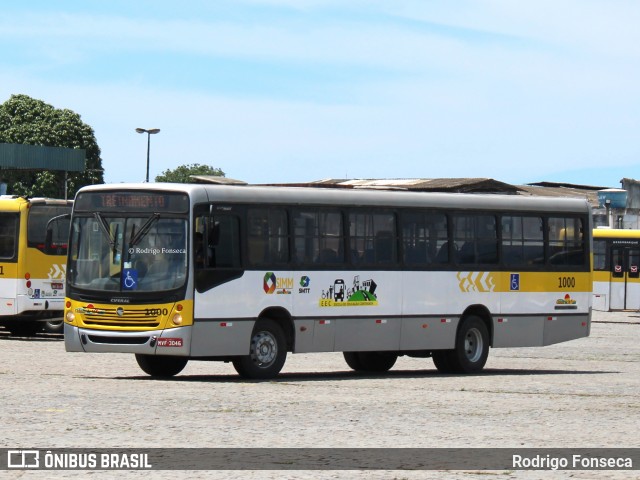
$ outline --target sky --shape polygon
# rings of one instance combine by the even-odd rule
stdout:
[[[290,183],[332,178],[438,178],[483,177],[514,184],[550,181],[617,188],[622,178],[640,178],[640,1],[630,0],[218,0],[166,1],[29,0],[4,3],[0,23],[0,104],[20,93],[76,112],[95,130],[107,183],[145,181],[148,136],[135,133],[135,128],[160,129],[150,140],[150,179],[169,169],[196,163],[222,169],[226,176],[252,183]]]

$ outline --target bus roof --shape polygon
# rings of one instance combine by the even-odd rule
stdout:
[[[593,237],[596,238],[640,238],[640,230],[634,229],[622,229],[600,228],[596,228],[593,232]]]
[[[0,211],[19,211],[22,206],[29,204],[33,205],[37,204],[54,205],[67,205],[71,206],[73,202],[72,200],[51,199],[51,198],[38,197],[30,198],[22,196],[12,195],[0,195]]]
[[[578,198],[536,197],[517,195],[416,192],[359,189],[300,187],[207,185],[203,184],[138,183],[129,184],[106,184],[86,186],[79,190],[78,194],[103,191],[122,192],[127,190],[181,192],[187,193],[194,203],[207,202],[221,202],[253,204],[258,203],[293,205],[323,205],[334,206],[343,205],[381,207],[442,207],[458,209],[489,210],[501,210],[581,213],[590,212],[590,205],[586,199]]]

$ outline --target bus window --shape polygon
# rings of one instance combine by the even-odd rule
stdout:
[[[196,268],[240,268],[240,253],[239,220],[236,216],[228,215],[218,215],[210,217],[200,217],[196,223],[200,225],[202,230],[195,232],[194,239],[194,256]]]
[[[607,244],[607,240],[603,239],[594,239],[593,243],[594,271],[608,271],[607,262],[607,252],[606,248]]]
[[[412,213],[401,216],[401,227],[403,243],[403,256],[405,265],[424,265],[432,263],[444,263],[448,262],[448,253],[447,242],[448,236],[446,215],[438,213]]]
[[[583,235],[582,218],[549,217],[548,221],[549,239],[549,262],[553,265],[584,265],[586,256]]]
[[[454,241],[457,248],[457,262],[461,264],[480,264],[497,263],[498,257],[496,220],[494,216],[490,215],[456,215],[454,218]]]
[[[286,211],[282,209],[273,208],[269,209],[259,208],[250,208],[248,211],[247,221],[248,237],[249,263],[253,266],[257,266],[286,263],[289,259],[288,234],[288,225]]]
[[[361,265],[378,265],[382,264],[389,265],[397,262],[397,255],[395,227],[395,218],[393,213],[361,213],[351,212],[349,216],[350,237],[349,238],[352,264]]]
[[[18,215],[14,214],[8,214],[0,213],[0,259],[7,260],[15,259],[16,253],[16,244],[18,219]]]
[[[43,252],[59,255],[66,255],[69,232],[70,217],[71,209],[71,205],[55,205],[33,204],[29,210],[27,229],[27,242],[29,247],[33,247]],[[50,229],[51,240],[48,246],[46,241],[47,227]],[[60,217],[51,223],[48,221],[56,217]],[[70,215],[66,217],[61,217],[66,214]]]
[[[513,266],[522,266],[542,263],[544,259],[543,221],[541,217],[519,216],[502,216],[502,248],[503,260],[506,265]]]
[[[342,217],[340,213],[318,210],[306,210],[302,211],[295,211],[293,215],[293,228],[294,260],[297,265],[316,265],[320,266],[340,263],[344,261]]]

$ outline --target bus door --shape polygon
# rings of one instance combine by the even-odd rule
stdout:
[[[613,246],[611,252],[610,310],[636,310],[640,309],[640,276],[639,272],[640,264],[640,247]]]

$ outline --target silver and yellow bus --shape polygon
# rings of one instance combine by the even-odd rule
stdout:
[[[16,335],[33,335],[43,328],[62,331],[62,323],[65,295],[66,252],[69,229],[69,216],[71,212],[71,201],[3,195],[0,199],[0,324]],[[51,236],[47,242],[47,226]]]
[[[71,225],[64,327],[66,350],[74,352],[132,352],[143,371],[155,377],[176,376],[190,360],[231,361],[237,372],[246,378],[270,378],[280,373],[288,352],[343,352],[348,366],[357,371],[382,372],[391,368],[400,355],[432,358],[439,372],[479,372],[485,365],[490,347],[544,346],[590,335],[592,271],[591,266],[591,212],[586,200],[508,196],[280,187],[152,184],[86,186],[76,195]]]
[[[640,230],[597,228],[593,233],[594,278],[593,283],[593,309],[601,311],[640,310]]]

